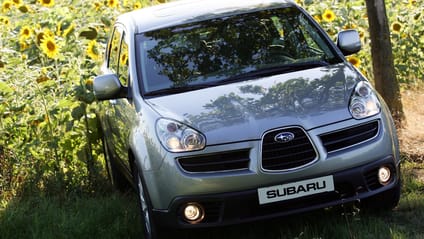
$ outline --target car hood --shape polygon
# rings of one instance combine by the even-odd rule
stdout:
[[[209,145],[248,140],[260,139],[267,130],[275,128],[291,126],[300,126],[307,130],[351,118],[348,108],[350,96],[356,82],[360,80],[359,74],[345,63],[327,66],[240,82],[193,91],[148,99],[145,101],[163,117],[174,119],[184,123],[202,132],[206,137]]]

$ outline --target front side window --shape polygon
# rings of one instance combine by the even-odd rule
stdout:
[[[154,96],[181,92],[264,76],[326,65],[342,61],[331,48],[320,32],[307,18],[302,12],[295,8],[281,8],[237,15],[198,22],[162,29],[137,35],[137,49],[142,75],[142,90],[145,96]]]
[[[108,69],[112,72],[118,75],[120,81],[123,86],[128,86],[128,46],[125,40],[125,34],[120,27],[115,27],[112,37],[109,42],[108,51]]]

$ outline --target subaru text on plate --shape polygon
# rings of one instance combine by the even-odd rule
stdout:
[[[284,0],[182,0],[143,9],[121,15],[117,18],[107,48],[102,73],[94,82],[94,91],[98,101],[98,114],[104,134],[104,148],[113,183],[118,187],[124,187],[127,181],[137,188],[146,238],[156,238],[163,228],[194,228],[220,226],[286,215],[358,201],[363,205],[389,210],[398,204],[400,193],[400,162],[397,137],[392,119],[385,103],[361,73],[345,60],[345,56],[360,51],[361,43],[357,32],[353,30],[339,32],[336,45],[309,15],[292,1]]]

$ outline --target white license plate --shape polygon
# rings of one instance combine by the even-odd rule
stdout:
[[[286,184],[267,187],[262,188],[258,188],[259,204],[264,204],[293,199],[306,196],[325,192],[329,192],[334,191],[334,183],[333,176],[331,175],[317,178],[300,181]]]

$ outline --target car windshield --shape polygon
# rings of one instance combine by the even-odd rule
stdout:
[[[341,61],[322,34],[301,11],[293,7],[288,7],[228,16],[161,29],[137,35],[137,43],[138,61],[141,66],[141,82],[142,91],[145,96],[154,96],[172,94],[244,80],[327,65]]]

